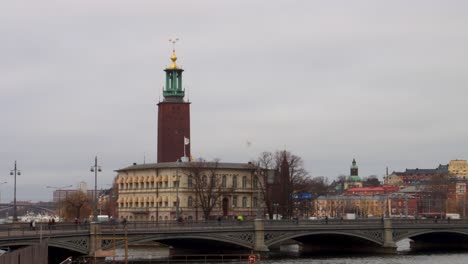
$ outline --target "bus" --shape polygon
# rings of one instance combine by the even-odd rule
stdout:
[[[419,217],[422,219],[444,219],[445,215],[444,213],[440,212],[425,212],[423,213],[419,213]]]

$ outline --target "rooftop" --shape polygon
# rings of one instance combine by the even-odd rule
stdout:
[[[126,171],[138,170],[159,169],[182,168],[189,168],[192,166],[197,166],[196,162],[164,162],[162,163],[156,163],[136,164],[116,170],[117,172]],[[199,165],[206,168],[214,169],[212,168],[224,169],[247,170],[255,170],[255,165],[251,163],[230,163],[218,162],[220,163],[212,162],[204,162]]]

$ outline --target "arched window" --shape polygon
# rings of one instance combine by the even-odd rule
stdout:
[[[190,175],[188,178],[188,180],[187,184],[188,188],[192,188],[193,186],[193,176]]]
[[[202,185],[205,186],[206,186],[207,182],[207,177],[208,176],[204,175],[202,177]]]
[[[193,207],[193,200],[192,196],[189,196],[188,198],[188,202],[187,203],[188,207]]]
[[[254,177],[253,182],[253,186],[254,188],[258,188],[258,178],[256,177]]]
[[[237,206],[237,196],[233,196],[232,203],[232,207],[236,208]]]
[[[248,177],[244,176],[242,178],[242,188],[245,189],[247,188],[247,178]]]
[[[234,175],[232,179],[232,186],[233,188],[237,188],[237,175]]]
[[[247,207],[247,197],[243,197],[242,200],[242,207],[245,208]]]
[[[226,184],[227,178],[226,180],[226,175],[223,175],[222,178],[222,187],[225,188],[226,188]]]

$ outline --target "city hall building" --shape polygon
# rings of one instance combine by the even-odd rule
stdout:
[[[116,183],[118,187],[118,195],[117,202],[119,218],[130,220],[172,220],[176,219],[197,220],[222,217],[229,218],[241,215],[247,218],[252,217],[261,211],[263,190],[264,186],[262,178],[256,175],[256,167],[250,163],[195,162],[191,160],[190,115],[190,102],[185,101],[185,91],[182,84],[182,74],[184,70],[177,65],[177,57],[174,49],[171,58],[172,64],[164,70],[166,74],[166,82],[163,92],[164,99],[158,104],[157,163],[134,165],[117,170]],[[202,168],[194,168],[198,163]]]
[[[242,215],[247,218],[255,217],[263,195],[261,177],[257,177],[255,165],[247,163],[206,163],[197,176],[193,174],[192,162],[168,162],[148,164],[134,165],[118,170],[117,183],[119,191],[118,204],[119,217],[131,220],[174,220],[178,218],[185,220],[205,220],[204,210],[211,205],[202,200],[213,199],[213,207],[208,218],[213,219],[220,217],[231,219],[238,215]],[[210,181],[215,181],[214,188],[200,188],[200,180],[207,187]]]

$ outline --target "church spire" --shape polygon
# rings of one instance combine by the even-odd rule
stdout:
[[[162,95],[166,98],[170,97],[175,98],[184,98],[185,92],[182,86],[182,75],[183,69],[178,66],[176,62],[177,58],[175,51],[175,43],[180,39],[176,38],[177,39],[171,39],[169,40],[173,45],[171,60],[172,61],[171,65],[164,70],[166,73],[166,85]]]

